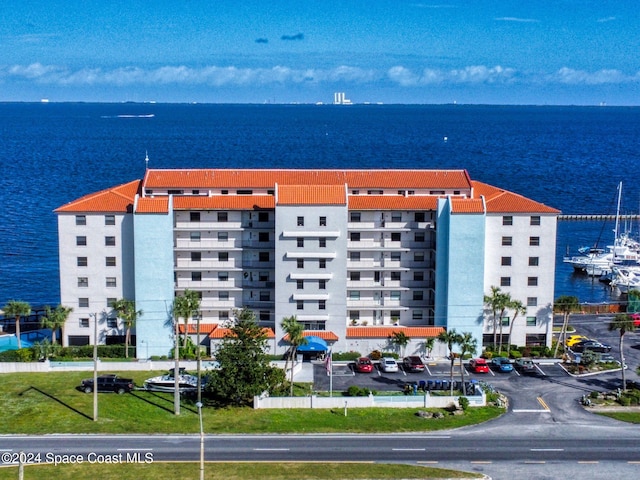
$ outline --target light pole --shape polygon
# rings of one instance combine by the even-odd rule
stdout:
[[[202,402],[198,401],[196,405],[198,409],[200,429],[200,474],[199,476],[200,480],[204,480],[204,435],[202,413],[202,406],[203,406]]]
[[[92,314],[94,318],[94,337],[93,360],[94,364],[93,379],[93,420],[94,422],[98,420],[98,373],[97,375],[98,367],[98,339],[97,334],[98,330],[97,326],[98,322],[97,312]]]

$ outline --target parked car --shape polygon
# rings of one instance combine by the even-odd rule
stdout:
[[[606,353],[610,352],[612,347],[608,345],[602,343],[595,340],[586,340],[579,342],[571,347],[572,350],[577,353],[582,353],[587,350],[598,353]]]
[[[634,323],[635,327],[640,327],[640,313],[631,313],[630,316]]]
[[[398,365],[397,361],[393,358],[389,357],[383,357],[380,361],[380,370],[384,372],[389,373],[398,372]]]
[[[120,394],[131,392],[135,387],[132,379],[122,378],[114,374],[104,374],[97,377],[97,392],[114,392]],[[94,382],[93,378],[82,380],[80,388],[86,393],[90,393],[94,391]]]
[[[403,359],[403,366],[406,371],[413,372],[425,372],[425,366],[419,356],[408,356]]]
[[[361,357],[356,360],[355,365],[355,370],[360,373],[371,373],[373,370],[373,364],[371,360],[369,358],[365,357]]]
[[[513,366],[511,362],[508,358],[504,357],[496,357],[492,359],[492,365],[501,372],[510,372],[513,370]]]
[[[589,340],[589,338],[585,336],[581,335],[572,335],[568,336],[565,342],[566,347],[571,347],[576,344],[582,341]]]
[[[489,368],[487,363],[484,358],[474,358],[469,361],[469,368],[472,372],[477,373],[489,373]]]
[[[519,372],[524,373],[536,373],[536,367],[534,363],[531,359],[523,357],[516,359],[515,363],[515,367]]]

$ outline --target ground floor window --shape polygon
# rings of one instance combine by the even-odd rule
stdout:
[[[546,334],[527,334],[526,337],[526,346],[546,346]]]
[[[69,335],[71,336],[68,336],[68,345],[71,346],[82,346],[89,345],[90,343],[90,338],[87,334],[87,336],[78,335],[78,336]]]

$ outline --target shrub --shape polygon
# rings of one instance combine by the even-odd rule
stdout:
[[[343,393],[345,394],[343,395],[353,397],[360,396],[367,396],[370,394],[375,394],[376,392],[365,387],[360,387],[356,385],[351,385],[353,386],[348,387],[347,391]]]
[[[492,359],[493,355],[493,352],[488,350],[484,350],[486,351],[482,352],[481,357],[486,359],[488,360]]]
[[[371,352],[369,356],[371,360],[378,360],[382,357],[382,353],[378,350],[375,350]]]
[[[591,399],[597,399],[599,396],[599,392],[595,391],[592,391],[589,396],[590,396]]]
[[[518,350],[511,350],[509,353],[510,357],[514,359],[517,359],[522,357],[522,353]]]
[[[467,410],[467,409],[469,406],[469,401],[467,397],[461,396],[458,400],[460,407],[463,410]]]
[[[623,406],[630,406],[631,404],[631,398],[625,395],[619,398],[618,403],[619,403]]]
[[[362,356],[359,352],[338,352],[332,354],[332,359],[335,361],[353,361],[357,359]]]
[[[35,360],[34,354],[34,350],[31,348],[24,348],[17,350],[10,350],[0,353],[0,361],[5,362],[30,362]]]

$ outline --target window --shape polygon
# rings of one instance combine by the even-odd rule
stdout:
[[[270,301],[270,292],[268,291],[260,291],[259,297],[260,299],[260,301]]]
[[[258,277],[260,282],[265,282],[269,281],[269,273],[267,272],[259,272]]]
[[[510,236],[503,236],[502,239],[502,246],[512,246],[512,237]]]
[[[298,258],[297,261],[297,268],[300,269],[304,269],[304,259],[300,258]]]
[[[227,222],[228,220],[228,212],[217,212],[217,221],[220,222]]]
[[[530,246],[539,246],[540,244],[540,237],[532,237],[534,236],[530,237],[529,242]]]
[[[107,307],[109,308],[113,308],[115,303],[118,300],[115,298],[107,298]]]
[[[502,219],[502,225],[506,226],[510,226],[513,225],[513,217],[511,216],[503,216]]]
[[[539,257],[529,257],[528,265],[531,266],[538,266],[539,264]]]
[[[87,240],[86,236],[77,236],[76,239],[76,245],[79,246],[86,246],[87,244]]]
[[[391,217],[391,222],[395,222],[395,223],[403,221],[402,220],[402,214],[399,212],[392,212]]]
[[[201,218],[200,212],[190,212],[190,222],[200,222]]]
[[[220,241],[228,241],[228,232],[218,232],[217,237],[219,242]]]
[[[326,280],[321,279],[321,280],[318,281],[318,288],[321,290],[325,290],[326,288]]]
[[[270,261],[270,257],[269,252],[259,252],[259,262],[268,262]]]
[[[252,195],[253,193],[253,191],[249,189],[238,189],[236,193],[238,194],[236,195]]]
[[[391,310],[390,312],[390,316],[395,325],[396,324],[397,324],[400,318],[400,311],[395,310]]]
[[[355,189],[357,190],[352,190],[352,195],[359,195],[359,190]]]
[[[512,258],[510,257],[502,257],[501,260],[501,265],[504,266],[511,266],[512,262]]]
[[[353,251],[349,253],[349,257],[351,261],[360,261],[361,257],[361,252]]]
[[[190,232],[190,241],[193,242],[200,242],[201,240],[201,232]]]
[[[297,310],[303,310],[304,308],[304,302],[301,300],[297,300],[296,302],[296,306]]]
[[[511,284],[511,278],[509,277],[501,277],[500,280],[500,286],[510,286]]]
[[[401,252],[391,252],[390,255],[390,259],[393,261],[401,261]]]
[[[297,247],[302,248],[304,247],[304,238],[302,237],[297,237]]]
[[[82,328],[89,328],[89,318],[80,318],[79,321],[79,326]]]
[[[324,227],[328,226],[327,225],[327,220],[326,216],[320,216],[319,219],[319,226]]]
[[[84,215],[76,215],[75,218],[75,224],[78,225],[82,226],[86,225],[86,216]]]
[[[222,301],[228,300],[229,298],[229,292],[227,291],[222,291],[218,292],[218,299]]]
[[[111,329],[118,328],[117,318],[109,317],[107,319],[107,328],[113,328]]]
[[[526,326],[528,326],[535,327],[537,324],[536,317],[532,316],[533,317],[526,317]]]
[[[359,242],[361,237],[360,232],[350,232],[350,240],[353,242]]]
[[[115,246],[116,244],[116,240],[115,236],[106,236],[105,239],[105,246]]]
[[[115,267],[116,265],[116,257],[109,256],[111,257],[105,257],[105,266],[110,267]]]
[[[192,262],[200,262],[201,260],[201,252],[191,252],[190,254],[190,258]]]
[[[319,238],[319,248],[326,248],[326,238],[322,237],[323,238]]]
[[[349,315],[351,322],[355,323],[356,322],[359,320],[360,316],[360,312],[358,311],[349,311]]]
[[[221,192],[222,195],[228,195],[229,193],[230,192],[226,189],[222,189]]]
[[[510,323],[510,317],[506,316],[501,318],[501,323],[504,328],[504,326],[508,327]]]
[[[224,282],[228,281],[229,277],[229,276],[228,272],[224,272],[220,271],[222,272],[218,272],[218,281]]]
[[[539,226],[541,223],[541,217],[539,216],[531,216],[530,219],[530,225],[533,226]]]
[[[184,194],[184,190],[178,189],[170,189],[166,192],[170,195],[182,195]]]
[[[326,300],[319,300],[318,303],[318,309],[321,310],[326,310]]]
[[[424,252],[414,252],[414,262],[424,262],[425,260],[425,256]]]
[[[260,222],[264,223],[269,221],[269,216],[268,212],[258,212],[258,222]]]
[[[360,281],[360,279],[361,275],[359,271],[349,272],[349,277],[351,281]]]
[[[200,191],[198,190],[192,190],[192,195],[199,195],[200,193]]]
[[[218,252],[218,261],[221,262],[227,262],[229,259],[229,252]]]
[[[270,320],[270,313],[268,310],[266,311],[263,310],[259,312],[259,320],[265,322]]]
[[[355,222],[353,223],[361,222],[361,213],[359,212],[350,212],[350,222]]]
[[[537,297],[527,297],[527,306],[529,307],[533,307],[537,306]]]
[[[423,317],[423,312],[420,310],[414,310],[412,313],[412,319],[417,322],[422,321]]]
[[[304,226],[304,217],[302,216],[298,216],[297,219],[297,226]]]
[[[89,306],[89,299],[85,297],[82,297],[78,299],[78,304],[80,308],[88,308]]]
[[[105,215],[104,220],[105,218],[105,225],[115,225],[115,215]]]
[[[296,286],[297,290],[303,290],[304,288],[304,280],[300,280],[300,279],[296,281]]]
[[[112,288],[117,286],[117,284],[116,277],[106,277],[106,287],[108,287]]]
[[[422,243],[420,242],[425,242],[425,233],[423,232],[416,232],[414,236],[414,241],[417,242]]]
[[[416,281],[424,281],[424,272],[422,271],[414,271],[413,276],[413,280]]]
[[[80,287],[88,287],[88,277],[78,277],[77,280],[77,286]]]
[[[383,195],[383,190],[368,190],[367,193],[369,195]]]
[[[353,291],[349,291],[349,299],[352,300],[360,300],[360,291],[355,291],[351,290]]]
[[[396,301],[400,301],[401,297],[401,292],[399,291],[391,291],[390,294],[390,299]]]
[[[391,272],[390,273],[390,279],[393,281],[400,281],[401,279],[401,272],[393,271]]]
[[[425,212],[415,212],[414,215],[414,221],[417,222],[425,222],[426,217]]]
[[[229,312],[227,311],[220,311],[218,314],[219,321],[223,322],[228,321],[229,317]]]
[[[88,261],[87,257],[77,257],[77,266],[81,267],[85,267],[88,265]]]
[[[259,235],[259,242],[266,243],[264,242],[269,242],[269,232],[259,232],[258,237]]]
[[[415,301],[419,301],[423,300],[423,291],[418,290],[414,290],[413,293],[413,300]]]
[[[319,259],[319,268],[322,269],[326,269],[326,259]]]
[[[391,234],[391,241],[397,242],[401,241],[401,233],[399,232],[394,232],[392,233]]]
[[[537,286],[538,284],[538,277],[528,277],[528,281],[527,282],[528,286]]]

